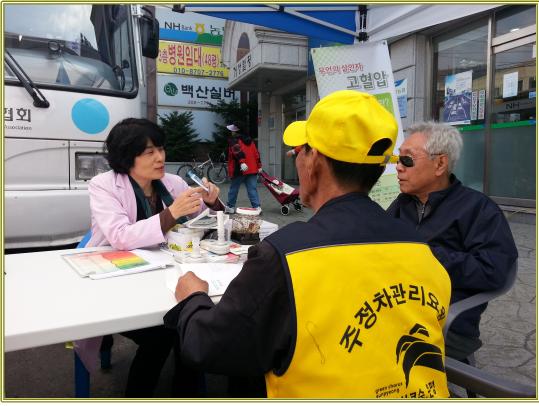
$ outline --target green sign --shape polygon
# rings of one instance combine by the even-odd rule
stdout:
[[[379,103],[383,106],[393,115],[394,115],[393,105],[392,101],[392,97],[391,93],[381,93],[379,94],[374,94],[375,97]]]
[[[174,96],[178,94],[178,90],[177,86],[173,83],[169,82],[170,83],[165,84],[164,89],[165,94],[169,96]]]

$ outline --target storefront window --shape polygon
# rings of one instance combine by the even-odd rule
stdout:
[[[511,6],[492,13],[489,17],[442,35],[433,38],[434,62],[434,100],[432,116],[435,120],[457,126],[462,133],[464,145],[461,157],[454,171],[465,185],[486,193],[500,204],[523,206],[534,206],[536,190],[536,75],[535,6]],[[493,37],[489,40],[488,29],[488,21],[492,18]],[[486,60],[490,46],[492,59]]]
[[[486,19],[460,29],[440,36],[433,39],[434,55],[435,92],[433,118],[438,121],[457,126],[462,130],[464,146],[462,155],[454,171],[457,177],[466,185],[482,192],[484,184],[485,118],[487,66],[488,34],[488,23]]]
[[[527,199],[535,199],[535,186],[536,182],[535,169],[536,137],[536,61],[533,51],[534,44],[530,43],[497,53],[494,57],[495,62],[494,87],[494,97],[491,118],[491,135],[489,167],[489,194],[497,197]]]
[[[250,52],[250,44],[248,35],[246,33],[242,33],[239,40],[238,45],[237,52],[236,61],[239,61],[246,55]]]
[[[515,32],[525,27],[536,24],[536,13],[535,6],[514,6],[504,10],[503,10],[496,15],[496,23],[495,36],[506,34],[511,32]]]

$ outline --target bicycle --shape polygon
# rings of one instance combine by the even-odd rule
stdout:
[[[219,162],[215,164],[208,153],[208,160],[207,160],[197,165],[194,157],[193,160],[193,164],[189,163],[184,164],[179,167],[176,174],[186,181],[189,185],[193,185],[195,183],[186,175],[191,169],[201,178],[206,176],[209,181],[215,184],[222,184],[228,177],[227,164],[225,160],[225,154],[221,153]]]

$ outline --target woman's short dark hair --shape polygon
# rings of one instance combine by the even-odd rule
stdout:
[[[143,153],[147,145],[147,141],[150,139],[154,146],[160,147],[164,145],[165,139],[165,135],[162,129],[158,125],[151,121],[146,119],[128,118],[121,121],[114,126],[109,133],[104,145],[104,151],[111,169],[118,173],[128,174],[134,164],[135,158]]]

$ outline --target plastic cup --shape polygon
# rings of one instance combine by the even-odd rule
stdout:
[[[191,243],[191,236],[186,233],[181,233],[179,236],[180,247],[183,252],[187,251],[190,243]]]

